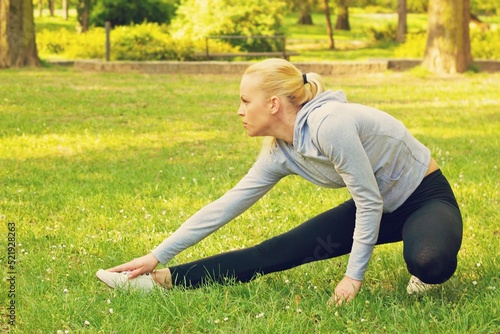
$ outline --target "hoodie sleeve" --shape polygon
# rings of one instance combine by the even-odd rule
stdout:
[[[284,176],[273,163],[270,156],[266,156],[258,159],[254,165],[235,187],[228,191],[220,198],[204,207],[192,216],[185,222],[170,236],[152,251],[153,255],[164,265],[176,255],[187,248],[195,244],[244,212],[266,193]]]
[[[329,158],[337,172],[341,176],[349,191],[356,205],[356,217],[352,248],[347,268],[346,275],[354,279],[362,280],[378,237],[380,222],[383,211],[383,202],[373,170],[366,152],[363,146],[356,121],[349,117],[338,117],[333,114],[326,114],[318,124],[316,135],[317,145],[325,156]]]

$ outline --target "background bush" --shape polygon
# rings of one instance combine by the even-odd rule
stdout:
[[[188,39],[196,42],[202,40],[204,46],[204,38],[213,35],[240,35],[244,36],[261,35],[279,35],[284,34],[284,15],[286,3],[280,0],[208,0],[204,1],[190,0],[183,0],[180,5],[172,22],[172,35],[180,39]],[[236,47],[244,51],[275,51],[282,48],[278,41],[266,39],[229,40],[228,42],[231,46]]]
[[[482,29],[472,27],[470,31],[471,47],[472,54],[474,59],[500,59],[500,31],[497,25],[491,25],[489,30],[480,30]],[[422,58],[424,55],[426,43],[426,32],[418,33],[408,34],[405,43],[397,47],[394,52],[395,57],[406,58]]]
[[[90,20],[91,25],[100,26],[104,26],[106,21],[110,21],[113,26],[121,25],[125,25],[144,22],[169,23],[175,15],[175,11],[179,1],[177,0],[99,0],[94,3],[91,13]]]
[[[370,40],[375,42],[382,41],[393,41],[396,39],[397,29],[396,25],[392,23],[388,23],[388,24],[382,26],[380,25],[375,26],[371,26],[366,29],[366,33],[368,37]]]
[[[111,60],[135,60],[139,61],[156,60],[193,60],[194,44],[189,40],[181,40],[171,37],[167,30],[167,26],[156,23],[144,23],[128,26],[119,26],[111,31]],[[72,59],[90,59],[94,58],[103,59],[105,51],[105,33],[104,28],[92,28],[88,32],[80,34],[66,30],[53,31],[43,30],[37,33],[37,44],[41,55],[48,54],[53,54]]]
[[[105,52],[105,33],[104,28],[93,28],[84,34],[80,34],[75,31],[70,31],[65,29],[61,29],[56,31],[52,31],[45,29],[37,33],[37,47],[39,52],[42,57],[47,54],[54,55],[64,58],[71,59],[103,59]]]

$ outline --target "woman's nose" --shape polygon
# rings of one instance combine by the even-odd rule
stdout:
[[[243,106],[240,106],[238,110],[238,115],[240,116],[244,116],[244,110]]]

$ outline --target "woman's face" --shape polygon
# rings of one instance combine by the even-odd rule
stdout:
[[[267,136],[271,135],[272,116],[271,109],[271,99],[265,95],[265,93],[258,87],[261,79],[258,75],[253,74],[243,75],[240,85],[240,95],[241,103],[238,111],[238,115],[242,116],[243,124],[249,136]]]

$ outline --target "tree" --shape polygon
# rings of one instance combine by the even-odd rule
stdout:
[[[348,0],[337,0],[337,8],[338,12],[336,24],[335,29],[349,31],[350,29],[349,17],[348,4]]]
[[[35,29],[33,13],[33,0],[0,0],[0,68],[35,66],[39,66],[40,62],[36,46]]]
[[[336,47],[335,46],[333,35],[333,31],[331,21],[329,4],[328,0],[323,0],[323,7],[326,20],[327,35],[329,40],[329,49],[332,50]]]
[[[118,25],[128,25],[134,23],[139,24],[145,21],[149,22],[164,23],[168,24],[175,15],[175,11],[178,5],[179,0],[92,0],[92,8],[90,18],[90,24],[97,26],[104,26],[106,21],[110,21],[113,26]]]
[[[76,7],[77,11],[77,17],[78,21],[80,24],[81,28],[81,32],[85,32],[89,30],[90,13],[92,4],[91,0],[78,0]]]
[[[469,27],[469,0],[432,0],[429,4],[429,21],[426,48],[422,66],[435,73],[460,73],[465,72],[472,63],[472,57],[470,44]]]
[[[48,0],[49,13],[51,17],[53,17],[55,13],[55,1],[53,0]]]
[[[62,0],[63,17],[65,21],[66,20],[67,20],[69,16],[69,0]]]
[[[398,0],[398,24],[397,28],[396,41],[400,43],[404,43],[406,39],[407,27],[407,0]]]
[[[299,18],[297,23],[303,25],[313,25],[313,21],[311,11],[311,6],[309,2],[305,1],[300,3],[301,4],[299,8]]]

